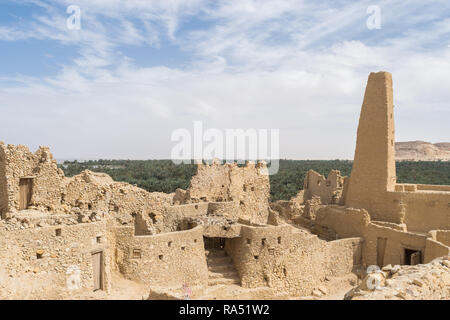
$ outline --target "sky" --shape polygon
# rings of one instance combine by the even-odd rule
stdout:
[[[388,71],[393,74],[396,133],[396,141],[422,140],[432,142],[450,141],[450,1],[446,0],[313,1],[291,0],[213,0],[47,0],[1,0],[0,8],[0,140],[8,144],[24,144],[34,151],[42,144],[50,147],[56,159],[94,159],[98,158],[143,159],[169,158],[175,144],[171,139],[172,133],[181,127],[193,131],[194,121],[202,121],[204,128],[227,129],[279,129],[279,157],[291,159],[352,159],[355,147],[357,123],[369,72]],[[67,10],[73,4],[80,9],[79,19],[73,20],[74,11]],[[73,28],[75,20],[80,22],[79,28]]]

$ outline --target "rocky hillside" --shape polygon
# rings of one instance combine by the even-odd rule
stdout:
[[[433,144],[428,142],[420,141],[410,141],[408,142],[397,142],[395,146],[396,152],[396,160],[426,161],[436,161],[441,160],[446,161],[450,161],[450,143],[439,143]]]
[[[358,287],[348,292],[345,297],[346,300],[446,300],[450,299],[450,256],[436,259],[429,263],[411,266],[393,266],[389,265],[380,270],[377,270],[367,275]]]

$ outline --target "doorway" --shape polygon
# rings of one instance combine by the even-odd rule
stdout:
[[[33,179],[31,178],[21,178],[19,184],[19,210],[27,210],[30,203],[32,195]]]
[[[422,255],[421,251],[417,250],[409,249],[404,248],[404,253],[405,265],[414,265],[421,264],[422,262]]]
[[[377,264],[379,267],[383,267],[384,265],[384,259],[387,241],[387,238],[383,238],[379,237],[378,239],[377,237]]]
[[[101,290],[103,290],[103,272],[104,274],[103,265],[103,251],[93,252],[92,255],[93,272],[94,280],[94,291]]]
[[[225,238],[213,237],[212,238],[208,237],[204,237],[204,242],[206,251],[207,250],[224,250],[225,244]]]

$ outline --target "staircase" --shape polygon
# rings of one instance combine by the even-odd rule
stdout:
[[[208,286],[241,284],[240,283],[240,279],[238,274],[232,262],[231,256],[230,258],[223,249],[210,249],[207,253],[208,277]]]

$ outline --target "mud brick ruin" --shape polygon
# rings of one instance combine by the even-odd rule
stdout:
[[[344,285],[354,288],[347,298],[370,298],[371,291],[364,282],[368,265],[376,265],[383,269],[379,274],[382,285],[371,298],[450,298],[450,186],[396,184],[393,93],[391,73],[370,73],[360,116],[353,168],[350,177],[342,177],[339,171],[332,171],[327,178],[311,170],[305,178],[304,189],[289,201],[269,202],[270,184],[265,163],[248,163],[243,167],[228,163],[198,164],[197,174],[192,178],[189,188],[170,194],[146,191],[126,183],[113,181],[108,175],[87,171],[68,179],[58,167],[48,148],[42,147],[33,154],[26,147],[0,144],[0,275],[0,298],[66,298],[83,297],[83,292],[100,291],[107,295],[114,289],[115,279],[122,278],[144,285],[149,299],[183,299],[189,287],[189,298],[222,298],[269,299],[303,297],[319,297],[331,295]],[[425,277],[409,281],[402,280],[412,268],[420,268]],[[402,282],[417,289],[390,290],[389,286]]]

